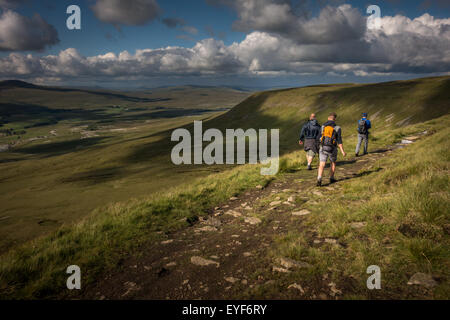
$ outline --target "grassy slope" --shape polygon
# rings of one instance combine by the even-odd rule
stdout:
[[[217,203],[240,191],[264,182],[256,167],[245,166],[204,179],[190,187],[188,192],[178,190],[161,196],[156,195],[147,200],[135,202],[131,204],[118,204],[100,210],[80,224],[66,227],[49,237],[37,240],[2,257],[0,271],[2,296],[29,297],[50,296],[64,289],[64,268],[76,261],[84,270],[88,270],[89,279],[95,278],[96,273],[114,265],[121,255],[137,246],[141,242],[158,236],[155,232],[181,227],[186,223],[184,218],[203,214]],[[415,116],[409,122],[418,122],[439,114],[448,113],[449,78],[419,79],[410,83],[417,90],[409,90],[407,85],[402,89],[404,83],[382,84],[372,86],[374,93],[365,86],[357,86],[350,90],[345,86],[319,87],[287,90],[258,94],[218,120],[212,120],[208,125],[242,127],[268,128],[279,126],[282,130],[282,144],[287,152],[296,141],[298,132],[298,118],[304,118],[306,113],[320,109],[319,118],[323,116],[332,109],[341,113],[340,123],[344,125],[344,133],[351,142],[354,138],[347,128],[354,122],[355,112],[351,112],[352,108],[370,111],[379,110],[376,116],[378,128],[373,132],[380,135],[375,144],[382,145],[393,139],[391,125],[405,119],[411,114]],[[370,97],[359,95],[370,92],[380,101],[372,106]],[[430,106],[434,108],[432,112],[420,112]],[[334,99],[338,99],[340,106],[334,109]],[[390,116],[398,107],[398,115]],[[345,104],[355,98],[356,102]],[[400,96],[407,105],[401,103]],[[283,110],[283,100],[287,106]]]
[[[448,299],[450,295],[449,281],[450,277],[450,215],[448,209],[450,205],[449,186],[450,142],[448,138],[450,134],[450,115],[439,119],[387,133],[387,138],[394,141],[411,134],[428,130],[430,134],[415,144],[379,161],[371,168],[364,171],[362,177],[343,183],[343,190],[327,191],[327,196],[334,201],[326,201],[316,197],[317,205],[305,205],[312,213],[305,221],[305,229],[299,232],[294,232],[279,238],[277,246],[272,249],[273,256],[283,256],[307,262],[313,265],[313,269],[295,272],[287,277],[287,283],[297,282],[304,286],[311,286],[325,274],[329,275],[328,282],[335,282],[337,287],[356,292],[343,298],[376,298],[403,299],[408,297],[408,289],[405,285],[413,274],[420,272],[433,275],[439,281],[439,285],[431,295],[438,299]],[[368,265],[380,266],[382,273],[382,292],[364,290],[359,286],[351,287],[352,283],[364,283],[368,276],[365,272]],[[313,235],[318,238],[334,238],[343,243],[347,243],[345,247],[333,245],[311,247]],[[263,292],[252,292],[253,297],[265,297],[276,296],[280,288],[274,286]],[[351,223],[361,222],[366,225],[360,229],[351,228]],[[412,292],[418,288],[409,288]]]
[[[56,230],[63,224],[76,222],[97,207],[113,202],[146,196],[151,193],[179,184],[180,177],[191,179],[214,172],[217,168],[176,168],[171,164],[166,132],[188,124],[195,120],[204,120],[222,113],[213,111],[218,108],[229,107],[247,97],[248,93],[222,88],[176,88],[160,89],[153,92],[76,91],[59,88],[3,88],[0,81],[0,125],[3,117],[9,122],[0,127],[0,144],[17,143],[11,152],[0,152],[0,254],[16,245]],[[1,131],[8,128],[27,132],[12,136],[3,136]],[[214,112],[189,115],[190,109],[210,109]],[[34,123],[55,122],[59,123],[29,128],[24,128]],[[84,139],[82,132],[92,133],[93,137]],[[145,99],[165,100],[147,103]],[[135,96],[144,101],[135,102]],[[118,104],[121,108],[112,108]],[[56,130],[56,135],[49,133]]]
[[[220,128],[227,125],[234,127],[251,128],[280,128],[281,147],[284,152],[295,150],[301,122],[306,121],[311,112],[315,112],[320,122],[325,122],[329,113],[333,111],[338,113],[338,124],[342,126],[344,136],[348,137],[355,136],[355,123],[362,112],[368,112],[375,125],[372,131],[374,135],[384,130],[425,121],[441,116],[449,111],[450,91],[450,77],[431,78],[375,84],[359,85],[340,85],[318,86],[263,92],[254,95],[226,114],[212,121],[208,126]]]

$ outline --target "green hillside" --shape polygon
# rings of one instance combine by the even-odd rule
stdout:
[[[393,144],[406,135],[426,130],[437,131],[438,141],[443,141],[449,121],[450,77],[440,77],[366,85],[340,85],[318,86],[256,93],[225,114],[205,118],[204,128],[279,128],[283,156],[281,173],[273,179],[259,175],[259,167],[248,165],[233,168],[217,166],[175,167],[169,163],[171,147],[170,134],[177,125],[192,128],[192,118],[180,118],[152,133],[128,133],[114,144],[107,136],[77,152],[69,144],[63,155],[58,154],[58,146],[46,147],[39,144],[23,153],[28,154],[35,152],[40,157],[28,159],[25,172],[17,155],[6,155],[10,161],[3,164],[8,170],[2,178],[4,190],[8,189],[14,174],[19,177],[25,173],[36,172],[37,167],[45,172],[47,166],[59,168],[60,173],[44,183],[64,182],[60,177],[73,178],[68,182],[80,189],[65,189],[66,193],[85,189],[86,194],[107,195],[114,201],[114,191],[128,190],[124,197],[132,198],[133,183],[142,176],[149,180],[139,180],[139,191],[142,195],[148,186],[148,198],[117,203],[108,206],[102,205],[78,223],[72,220],[47,237],[37,239],[5,254],[0,259],[0,296],[26,298],[48,297],[64,295],[65,266],[76,263],[86,272],[86,282],[91,283],[102,273],[117,267],[117,262],[143,245],[164,239],[166,235],[194,224],[200,216],[207,216],[215,206],[258,185],[264,186],[283,177],[286,173],[301,172],[304,168],[304,154],[298,150],[297,140],[300,128],[311,112],[316,112],[320,121],[325,121],[329,112],[334,111],[339,115],[338,122],[343,128],[347,151],[352,151],[356,137],[356,122],[362,112],[369,112],[374,127],[371,151]],[[434,146],[436,158],[424,157],[425,168],[445,172],[448,159],[445,143]],[[407,152],[396,154],[396,165],[408,162],[406,175],[417,177],[417,182],[424,178]],[[55,206],[60,212],[71,207],[70,198]],[[448,224],[448,217],[429,220],[438,226]],[[85,158],[79,166],[70,165],[74,155]],[[26,194],[30,189],[20,190],[27,180],[23,179],[14,192]],[[161,192],[171,178],[177,187]],[[377,177],[380,181],[389,175],[389,168]],[[434,216],[440,217],[443,206],[437,205]],[[40,194],[47,192],[46,187],[33,189]],[[360,175],[361,184],[367,183],[368,176]],[[36,173],[34,183],[38,185],[40,175]],[[399,177],[405,174],[397,169],[394,173]],[[77,202],[85,196],[77,193]],[[433,189],[444,185],[441,180]],[[96,193],[99,187],[105,188],[102,192]],[[380,194],[386,190],[381,188],[376,190]],[[55,197],[56,194],[47,193],[47,197]],[[440,250],[437,261],[442,261]],[[163,175],[157,176],[162,167]],[[388,192],[396,192],[390,186]],[[432,136],[425,141],[434,141]]]
[[[296,142],[301,124],[307,120],[310,113],[315,112],[321,121],[325,122],[329,113],[333,111],[338,114],[338,123],[344,128],[350,128],[344,131],[344,136],[355,135],[355,124],[362,112],[368,112],[374,124],[373,134],[388,128],[392,129],[429,120],[441,116],[450,112],[450,77],[446,77],[426,78],[414,80],[390,82],[377,84],[359,84],[327,85],[263,92],[255,94],[224,115],[210,122],[207,126],[221,128],[225,127],[260,128],[280,128],[281,149],[290,151],[296,148]]]

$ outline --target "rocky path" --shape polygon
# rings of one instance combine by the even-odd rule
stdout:
[[[339,161],[337,173],[338,183],[329,186],[325,178],[325,186],[319,189],[315,186],[317,170],[310,171],[302,170],[298,172],[283,175],[264,188],[260,186],[228,201],[215,208],[212,214],[202,219],[190,227],[175,233],[167,235],[165,240],[142,248],[140,258],[128,257],[123,263],[120,271],[106,276],[95,285],[84,290],[87,299],[230,299],[243,296],[245,291],[275,280],[277,274],[288,272],[289,269],[307,267],[301,263],[287,259],[272,260],[269,253],[277,237],[293,230],[304,228],[303,221],[311,213],[303,207],[306,202],[326,200],[326,191],[340,189],[343,181],[358,177],[361,170],[368,169],[377,160],[391,153],[395,147],[384,150],[379,150],[363,157]],[[279,298],[323,299],[330,298],[326,296],[305,295],[304,289],[294,283],[289,286],[291,290],[286,290]],[[333,239],[316,239],[316,243],[337,241]]]

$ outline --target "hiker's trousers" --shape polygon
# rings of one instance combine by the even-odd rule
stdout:
[[[364,154],[367,154],[368,152],[368,146],[369,138],[369,134],[358,134],[358,142],[356,148],[356,154],[359,154],[361,147],[361,146],[364,141]]]

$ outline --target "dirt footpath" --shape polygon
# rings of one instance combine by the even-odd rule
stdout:
[[[271,279],[267,275],[284,272],[297,262],[288,259],[275,262],[271,260],[268,251],[273,245],[276,237],[285,234],[290,230],[301,230],[305,218],[310,212],[302,207],[306,202],[311,201],[309,195],[323,196],[326,191],[339,189],[342,182],[359,176],[360,170],[367,169],[377,160],[391,153],[393,148],[379,150],[363,157],[340,161],[336,176],[338,180],[336,184],[328,185],[328,179],[324,177],[324,186],[320,188],[315,187],[317,170],[309,171],[303,170],[281,176],[264,188],[260,186],[243,194],[238,198],[233,198],[212,210],[211,214],[188,228],[168,235],[166,240],[142,248],[140,258],[132,257],[126,259],[121,266],[122,271],[106,275],[93,286],[85,287],[83,299],[230,299],[241,297],[244,291],[275,280]],[[306,293],[299,289],[279,293],[282,299],[330,299],[335,297],[313,294],[317,290]],[[322,239],[322,241],[333,241],[333,239]]]

